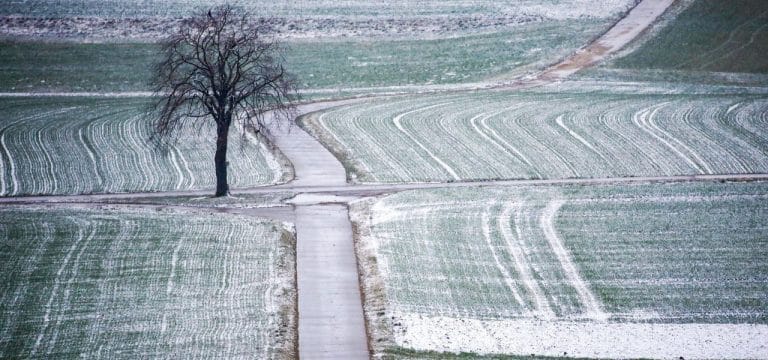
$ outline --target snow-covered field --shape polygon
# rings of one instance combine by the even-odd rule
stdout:
[[[199,130],[191,127],[184,132],[177,143],[165,151],[155,148],[150,139],[152,132],[150,121],[144,117],[147,98],[96,99],[92,98],[7,98],[0,101],[0,195],[107,193],[158,191],[213,188],[215,181],[213,169],[214,131],[206,127]],[[229,152],[230,170],[229,175],[231,187],[246,187],[281,182],[288,176],[264,143],[251,137],[243,138],[233,132]]]
[[[550,0],[544,1],[522,0],[503,2],[489,0],[467,1],[419,1],[418,5],[406,0],[379,2],[357,0],[340,2],[336,1],[224,1],[178,0],[174,1],[144,0],[116,1],[75,0],[65,2],[50,0],[14,1],[0,7],[0,34],[8,36],[35,36],[104,39],[150,39],[162,36],[178,25],[181,18],[208,6],[229,3],[240,6],[254,13],[260,22],[269,25],[274,34],[286,38],[346,37],[351,36],[430,36],[483,31],[493,31],[520,24],[552,20],[595,19],[614,19],[634,5],[634,0]]]
[[[294,266],[295,257],[292,230],[278,223],[235,216],[126,211],[103,209],[86,210],[3,207],[0,211],[0,284],[0,358],[293,358],[296,338]]]
[[[725,184],[705,183],[577,187],[525,187],[413,191],[353,204],[352,217],[358,231],[357,248],[364,280],[366,314],[378,355],[399,349],[422,351],[471,352],[479,354],[535,355],[613,358],[766,358],[768,350],[764,340],[768,335],[768,249],[764,219],[768,206],[768,183]]]
[[[720,95],[652,94],[634,95],[634,86],[622,95],[619,88],[606,87],[598,91],[537,91],[528,93],[482,92],[463,94],[380,99],[332,109],[306,117],[303,123],[345,162],[358,182],[420,182],[486,179],[577,178],[768,172],[768,99],[763,95]]]

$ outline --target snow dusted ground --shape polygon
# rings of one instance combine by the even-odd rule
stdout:
[[[360,36],[387,36],[430,37],[478,31],[494,31],[519,24],[539,21],[596,18],[615,18],[635,4],[633,0],[612,0],[590,1],[583,0],[545,1],[518,0],[513,2],[479,1],[424,1],[415,6],[410,2],[401,0],[390,2],[347,1],[343,3],[319,1],[273,2],[242,2],[238,4],[260,16],[256,21],[269,25],[275,35],[285,38],[304,38]],[[182,17],[202,7],[223,3],[223,1],[126,1],[122,2],[79,0],[62,3],[48,0],[11,3],[0,9],[0,36],[66,38],[98,40],[111,39],[153,39],[164,36],[168,31],[178,25]]]
[[[763,218],[768,191],[766,183],[731,184],[693,183],[619,186],[511,187],[506,188],[421,190],[353,203],[351,215],[356,231],[356,244],[364,286],[366,313],[376,356],[398,349],[479,354],[531,355],[610,358],[766,358],[768,350],[764,340],[768,335],[768,279]]]
[[[109,206],[89,210],[7,206],[0,209],[0,277],[2,281],[0,328],[0,358],[51,358],[74,357],[97,358],[254,358],[294,358],[296,343],[295,246],[291,227],[278,223],[237,216],[145,210],[141,211],[111,210]]]
[[[143,112],[148,103],[146,98],[130,99],[54,98],[19,98],[0,99],[3,114],[0,118],[0,196],[9,196],[39,194],[58,195],[67,194],[210,189],[215,182],[212,157],[214,145],[213,131],[204,127],[197,129],[191,127],[182,134],[179,141],[164,149],[157,149],[150,143],[151,127]],[[242,138],[238,129],[234,129],[229,153],[230,169],[229,179],[232,187],[248,187],[281,182],[290,177],[290,169],[280,162],[279,153],[271,150],[264,142],[249,136]]]
[[[496,92],[482,91],[471,93],[378,99],[332,109],[304,118],[303,123],[347,164],[357,182],[367,183],[422,182],[503,179],[544,179],[707,174],[759,173],[768,171],[768,137],[764,125],[768,111],[764,87],[744,92],[744,88],[719,88],[703,86],[691,95],[692,87],[676,87],[664,82],[651,88],[647,84],[577,83],[566,82],[528,92]],[[722,94],[701,96],[713,90]]]

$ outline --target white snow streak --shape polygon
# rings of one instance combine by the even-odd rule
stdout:
[[[173,164],[175,170],[178,178],[178,180],[175,186],[175,189],[182,189],[182,187],[184,180],[184,175],[178,162],[176,156],[177,152],[175,148],[174,146],[174,148],[169,150],[170,159]]]
[[[514,244],[514,237],[511,231],[511,213],[514,207],[512,202],[507,202],[498,218],[498,225],[508,249],[514,258],[515,268],[520,278],[520,280],[529,290],[533,297],[536,313],[544,319],[551,319],[555,318],[555,314],[552,310],[538,283],[534,278],[530,270],[530,266],[522,249],[522,239],[518,239],[518,243]]]
[[[8,148],[5,141],[5,131],[0,138],[0,146],[2,146],[3,150],[7,156],[9,161],[9,169],[11,177],[11,181],[13,185],[13,191],[8,190],[7,194],[5,191],[7,187],[4,180],[3,182],[3,190],[4,188],[3,195],[11,195],[19,192],[19,187],[18,181],[15,169],[15,164],[11,153]],[[4,178],[4,174],[2,174],[3,180]]]
[[[531,170],[535,173],[537,177],[542,178],[544,177],[536,169],[532,162],[521,152],[517,148],[513,146],[502,138],[495,130],[488,126],[486,122],[490,117],[485,117],[479,121],[482,127],[488,131],[497,141],[513,151],[521,160],[529,166]],[[504,110],[509,110],[515,107],[511,107]]]
[[[564,124],[562,120],[564,115],[559,115],[555,120],[558,125],[562,128],[566,130],[569,134],[575,138],[580,142],[593,151],[604,160],[608,161],[602,153],[600,152],[591,144],[577,133],[573,131]]]
[[[661,108],[670,103],[669,101],[661,104],[649,107],[637,112],[633,116],[634,123],[642,130],[661,142],[678,155],[684,160],[699,171],[700,173],[705,174],[705,170],[698,164],[679,150],[679,149],[670,143],[665,139],[654,132],[654,128],[661,130],[655,124],[651,125],[649,124],[650,120]]]
[[[526,303],[520,294],[515,283],[515,281],[501,262],[498,257],[491,242],[490,223],[489,214],[495,203],[491,203],[488,207],[485,208],[482,214],[482,230],[484,239],[494,259],[496,267],[502,275],[504,282],[511,292],[513,296],[520,306],[523,313],[526,313]]]
[[[730,106],[729,107],[726,112],[726,115],[728,115],[737,108],[741,105],[741,102],[734,104]]]
[[[655,109],[650,115],[647,120],[648,124],[668,138],[675,142],[690,153],[706,171],[706,173],[713,174],[714,172],[708,165],[699,155],[688,146],[678,139],[665,131],[654,122],[654,118],[657,112],[657,111],[667,104],[662,104],[659,108]]]
[[[606,321],[610,316],[603,311],[600,303],[592,292],[587,284],[581,277],[578,270],[572,260],[568,251],[564,246],[557,233],[554,222],[555,215],[565,202],[563,199],[555,199],[548,204],[542,213],[540,220],[540,226],[552,250],[558,259],[570,284],[574,287],[584,308],[585,315],[590,318],[599,321]]]
[[[69,300],[73,285],[78,276],[82,257],[86,250],[90,241],[95,237],[97,230],[96,226],[92,228],[89,234],[86,238],[72,264],[72,270],[64,290],[64,302],[59,308],[63,310],[68,310],[70,306],[70,302]],[[49,342],[48,343],[48,348],[46,352],[46,356],[50,356],[53,350],[57,340],[61,324],[65,316],[64,311],[61,311],[58,316],[54,328],[54,333]],[[79,226],[84,228],[88,226],[87,221],[82,223],[78,223]]]
[[[31,349],[30,357],[35,357],[47,330],[50,320],[53,303],[57,295],[61,282],[61,277],[79,243],[83,240],[83,228],[78,226],[78,233],[77,238],[70,247],[57,272],[55,277],[52,292],[46,304],[43,319],[43,323],[32,350]]]
[[[397,128],[407,136],[430,156],[434,160],[438,163],[456,180],[460,180],[460,178],[456,172],[448,165],[440,159],[429,150],[411,134],[402,127],[400,121],[404,116],[421,111],[453,103],[451,102],[446,102],[444,103],[436,104],[420,108],[403,113],[400,114],[394,117],[393,120]]]
[[[84,139],[83,128],[80,128],[78,131],[80,141],[87,152],[90,159],[93,165],[93,169],[98,179],[98,185],[103,186],[104,183],[101,174],[99,173],[98,166],[94,153],[86,143]]]
[[[169,276],[167,281],[166,290],[166,294],[169,299],[174,287],[175,272],[178,260],[179,253],[181,249],[183,243],[184,237],[179,235],[179,239],[174,249],[172,254],[171,265]],[[167,312],[164,311],[161,324],[161,332],[164,333],[167,331]]]
[[[177,158],[181,161],[189,177],[190,183],[188,187],[186,188],[190,189],[194,187],[195,181],[195,177],[189,166],[189,165],[182,152],[180,151],[176,148],[173,149],[176,150],[177,154]]]

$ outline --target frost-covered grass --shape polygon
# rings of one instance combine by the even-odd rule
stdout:
[[[0,16],[65,17],[99,17],[114,18],[127,17],[186,16],[192,11],[216,5],[229,4],[240,6],[261,16],[282,16],[295,17],[299,16],[322,17],[376,17],[389,18],[393,17],[469,15],[476,16],[523,14],[533,16],[553,18],[603,17],[616,15],[632,4],[632,0],[518,0],[511,2],[500,2],[492,0],[428,0],[415,3],[409,0],[400,0],[381,2],[373,2],[365,0],[338,1],[332,0],[303,0],[287,2],[254,1],[248,0],[69,0],[65,2],[57,0],[27,0],[23,1],[12,1],[0,7]]]
[[[342,89],[409,85],[446,84],[480,81],[497,77],[514,77],[542,68],[566,56],[603,31],[610,21],[603,19],[567,19],[533,22],[514,26],[498,32],[429,39],[401,39],[397,40],[371,39],[292,41],[286,44],[286,67],[295,74],[302,89]],[[156,61],[157,46],[152,44],[120,43],[83,44],[79,43],[1,42],[0,47],[0,90],[12,92],[45,91],[127,91],[152,90],[148,85],[152,63]]]
[[[0,210],[0,312],[0,357],[5,358],[194,358],[293,358],[296,338],[294,265],[295,251],[292,233],[281,224],[237,216],[91,210],[49,209],[25,207],[5,207]]]
[[[332,109],[305,117],[303,124],[328,145],[346,165],[353,178],[360,182],[417,182],[523,178],[528,179],[580,178],[768,172],[768,99],[763,95],[721,95],[651,94],[634,95],[631,87],[625,94],[610,88],[583,92],[575,89],[523,93],[491,92],[379,99]]]
[[[765,217],[768,212],[768,183],[680,183],[610,186],[475,188],[409,191],[375,201],[354,203],[352,217],[357,229],[357,250],[365,280],[366,314],[377,352],[412,350],[503,354],[590,357],[692,357],[757,358],[768,355],[762,340],[768,335],[768,242]]]
[[[297,76],[303,89],[339,89],[473,82],[501,76],[514,77],[542,68],[566,56],[600,34],[631,6],[631,0],[604,0],[599,2],[582,0],[518,1],[511,3],[484,1],[461,1],[384,2],[352,1],[245,2],[241,4],[263,16],[279,16],[272,21],[279,37],[294,39],[286,41],[287,68]],[[42,0],[10,3],[0,8],[0,15],[13,15],[0,20],[0,91],[128,91],[147,90],[151,66],[156,60],[157,46],[150,43],[171,31],[175,20],[163,18],[144,24],[145,17],[181,16],[198,7],[211,5],[211,1],[104,1],[78,0],[65,2]],[[66,19],[80,19],[85,23],[68,23]],[[126,18],[126,25],[112,18]]]
[[[323,41],[291,44],[292,48],[286,55],[289,67],[295,71],[304,88],[345,88],[435,84],[450,84],[480,81],[495,77],[514,77],[540,69],[564,57],[585,44],[604,30],[606,22],[591,20],[565,20],[557,21],[537,22],[515,26],[506,31],[441,39],[376,41]]]
[[[174,146],[158,149],[149,141],[152,131],[151,120],[144,116],[148,98],[101,99],[97,98],[7,98],[0,101],[0,195],[107,193],[179,190],[190,189],[212,189],[215,183],[213,164],[215,137],[212,129],[204,128],[199,131],[189,128]],[[264,144],[252,138],[233,135],[228,154],[230,183],[233,188],[254,186],[279,182],[287,175]]]

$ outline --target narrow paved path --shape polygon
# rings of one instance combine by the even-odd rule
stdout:
[[[287,126],[277,126],[278,122],[270,122],[270,131],[273,137],[271,140],[290,161],[294,169],[294,179],[289,183],[295,186],[347,186],[345,169],[339,161],[321,144],[297,125]],[[305,114],[333,107],[361,101],[360,99],[320,102],[301,105],[297,109],[299,114]]]
[[[296,206],[297,256],[297,267],[299,322],[299,353],[301,359],[365,359],[369,358],[356,259],[352,239],[352,230],[346,207],[342,205]]]

